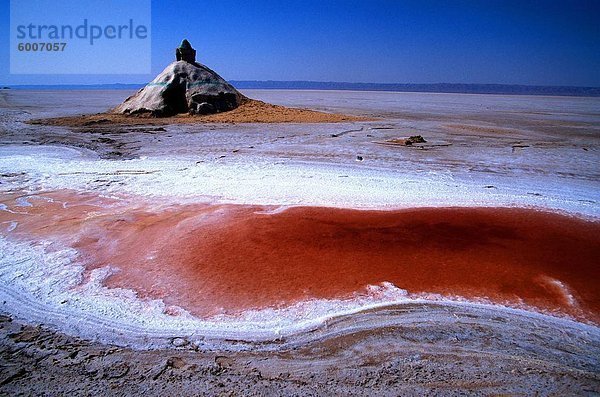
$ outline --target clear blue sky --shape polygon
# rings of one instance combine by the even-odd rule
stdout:
[[[309,0],[299,1],[180,1],[152,1],[152,74],[145,75],[9,75],[9,0],[0,0],[0,84],[138,83],[149,81],[174,59],[174,49],[184,37],[198,50],[198,60],[231,80],[296,80],[364,82],[429,83],[436,82],[600,86],[600,1],[563,0],[559,1],[507,1],[484,0],[462,1],[400,1],[350,1]],[[104,59],[100,62],[118,62],[118,59]]]

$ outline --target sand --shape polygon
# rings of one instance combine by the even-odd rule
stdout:
[[[33,124],[74,127],[86,127],[118,125],[122,126],[135,125],[150,125],[155,126],[175,124],[220,123],[336,123],[352,121],[364,121],[369,119],[365,117],[361,117],[321,112],[307,109],[293,108],[270,104],[262,101],[245,98],[240,106],[233,110],[209,115],[192,115],[184,114],[171,117],[160,118],[141,115],[126,115],[107,112],[98,114],[42,119],[36,119],[29,121]]]

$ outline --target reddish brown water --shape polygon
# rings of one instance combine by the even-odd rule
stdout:
[[[18,218],[20,225],[11,235],[23,238],[57,237],[77,248],[90,269],[111,264],[121,270],[106,280],[108,286],[134,288],[141,296],[163,298],[167,304],[180,306],[201,316],[271,306],[283,306],[306,299],[346,297],[365,290],[365,286],[387,281],[414,294],[428,293],[486,299],[516,305],[523,304],[600,322],[600,223],[551,213],[520,209],[482,208],[451,208],[380,211],[300,207],[273,214],[261,213],[265,207],[189,205],[152,210],[147,203],[116,202],[87,196],[76,195],[59,199],[76,204],[63,208],[56,202],[34,201],[34,206],[21,209],[26,215],[0,213],[0,221]]]

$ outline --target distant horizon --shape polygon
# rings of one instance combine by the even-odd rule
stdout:
[[[600,87],[586,86],[559,86],[537,85],[508,84],[440,83],[360,83],[324,81],[292,80],[288,81],[278,80],[231,80],[228,82],[238,89],[291,90],[321,90],[400,92],[439,93],[517,95],[575,96],[582,97],[600,97]],[[148,83],[106,83],[100,84],[0,84],[0,89],[32,90],[36,89],[43,90],[67,90],[71,89],[94,90],[110,89],[121,90],[131,90],[143,88]]]
[[[230,80],[225,80],[231,83],[235,82],[240,83],[306,83],[329,84],[371,85],[456,85],[479,86],[512,86],[535,87],[558,87],[581,88],[600,88],[600,84],[596,86],[592,85],[553,85],[531,84],[494,83],[474,83],[452,82],[404,82],[355,82],[336,80],[284,80],[266,79],[262,80],[258,79],[234,79]],[[0,87],[41,86],[86,86],[134,85],[140,85],[144,86],[151,82],[151,80],[144,82],[120,82],[98,83],[71,83],[39,84],[4,84],[0,82]]]

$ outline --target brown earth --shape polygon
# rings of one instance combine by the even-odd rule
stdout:
[[[411,305],[403,308],[390,308],[379,315],[400,320],[395,324],[372,329],[357,329],[355,324],[370,314],[343,319],[339,328],[333,323],[328,328],[333,330],[327,335],[302,345],[280,349],[276,352],[203,350],[184,340],[174,339],[172,349],[140,351],[112,345],[105,345],[54,332],[44,327],[26,325],[7,316],[0,316],[0,395],[143,396],[207,395],[230,396],[309,396],[536,395],[597,395],[600,390],[599,363],[600,345],[597,338],[564,325],[558,326],[549,320],[525,318],[500,313],[483,315],[466,308],[425,305]]]
[[[85,115],[32,120],[28,123],[35,124],[74,127],[87,127],[105,125],[160,125],[206,123],[331,123],[357,121],[365,121],[370,119],[361,117],[328,113],[305,109],[293,108],[271,104],[256,100],[246,98],[239,107],[230,111],[207,115],[197,115],[181,114],[176,116],[159,118],[145,115],[127,115],[107,112],[90,115]]]

